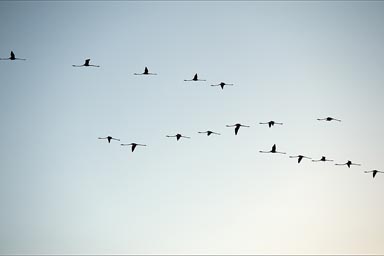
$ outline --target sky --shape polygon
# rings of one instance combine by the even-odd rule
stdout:
[[[378,1],[143,1],[0,1],[0,57],[8,57],[11,50],[28,61],[0,61],[0,111],[2,140],[0,147],[0,254],[384,254],[384,203],[384,175],[380,173],[373,179],[368,170],[383,170],[384,88],[384,2]],[[299,164],[287,156],[299,154],[318,159],[323,155],[335,162],[315,162],[305,159]],[[73,68],[72,64],[82,64],[88,58],[101,68]],[[273,144],[288,155],[262,154],[258,150],[270,150]],[[225,127],[237,123],[248,124],[235,137],[233,128]],[[146,143],[133,152],[119,143]],[[143,72],[145,65],[158,76],[136,76],[132,74]],[[285,123],[271,128],[258,123],[271,120]],[[165,137],[177,133],[192,137],[178,141]],[[209,85],[223,82],[235,84],[222,90]],[[336,117],[343,122],[319,122],[316,118]],[[122,140],[109,143],[97,138],[109,135]],[[196,73],[207,81],[186,83]],[[219,132],[220,136],[207,136],[196,132],[208,130]],[[363,166],[334,166],[349,160]]]

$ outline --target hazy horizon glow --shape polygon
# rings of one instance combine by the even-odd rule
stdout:
[[[28,61],[0,61],[0,109],[2,142],[0,146],[0,254],[384,254],[384,204],[384,175],[378,174],[375,179],[364,170],[383,170],[384,90],[384,2],[331,1],[266,1],[180,2],[98,1],[22,2],[0,1],[0,57],[7,57],[11,50]],[[305,160],[300,164],[287,156],[302,154],[318,159],[324,155],[335,163],[315,163]],[[134,153],[116,141],[97,140],[108,135],[121,139],[121,143],[141,143],[149,146],[137,148]],[[258,150],[269,150],[273,144],[289,155],[260,154]],[[101,68],[73,68],[71,64],[81,64],[88,58]],[[248,125],[235,136],[233,129],[224,126],[237,123]],[[348,160],[363,164],[352,168],[333,166]],[[315,119],[329,116],[340,118],[342,122],[320,122]],[[222,81],[235,84],[224,89],[208,86]],[[134,76],[146,67],[158,76]],[[271,120],[285,123],[271,128],[258,123]],[[219,132],[220,136],[207,136],[196,132],[208,130]],[[186,82],[196,73],[207,82]],[[165,137],[177,133],[192,137],[188,140]]]

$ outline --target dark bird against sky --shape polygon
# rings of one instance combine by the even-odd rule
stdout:
[[[74,67],[99,67],[101,66],[97,65],[90,64],[90,60],[92,59],[86,59],[84,64],[82,65],[71,65]]]
[[[246,128],[250,127],[250,126],[239,124],[241,123],[238,123],[234,125],[226,125],[226,127],[235,127],[235,135],[237,135],[240,128],[241,127],[248,127]]]
[[[15,52],[11,51],[10,56],[9,58],[0,58],[0,60],[21,60],[25,61],[27,59],[17,58],[16,58],[14,53]]]

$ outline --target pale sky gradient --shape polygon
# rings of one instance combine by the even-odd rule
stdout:
[[[8,57],[11,50],[28,61],[0,61],[0,132],[2,136],[0,147],[0,254],[291,254],[384,254],[384,175],[378,174],[375,179],[364,170],[383,169],[384,93],[384,2],[374,1],[242,1],[209,2],[169,1],[140,2],[136,1],[96,2],[0,1],[0,57]],[[364,166],[340,167],[330,163],[298,162],[283,155],[260,154],[258,150],[269,150],[274,143],[290,155],[304,154],[318,159],[324,155],[340,164],[350,160]],[[108,135],[119,138],[125,143],[137,142],[149,145],[131,153],[129,148],[97,139]],[[82,64],[87,57],[102,68],[73,68],[71,64]],[[239,122],[252,127],[241,128],[238,136],[224,126]],[[146,65],[158,76],[132,76],[136,72],[142,72]],[[271,120],[284,122],[283,126],[268,127],[257,124]],[[319,122],[315,119],[329,116],[340,118],[342,122]],[[193,138],[179,141],[164,136],[179,133]],[[211,129],[223,135],[207,137],[196,132]],[[224,89],[208,86],[222,81],[236,85]],[[208,82],[186,83],[196,73]]]

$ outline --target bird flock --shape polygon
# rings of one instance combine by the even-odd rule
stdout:
[[[313,159],[310,157],[302,155],[298,155],[294,156],[289,156],[289,158],[296,158],[299,165],[303,159],[307,159],[313,162],[332,162],[335,160],[327,159],[324,155],[319,159]],[[266,153],[279,154],[286,155],[286,152],[277,151],[277,147],[275,143],[271,149],[266,151],[260,150],[259,153]],[[137,146],[144,147],[148,146],[146,144],[132,143],[120,143],[121,146],[131,146],[131,152],[134,152]],[[14,60],[26,61],[26,58],[17,58],[12,50],[9,57],[0,58],[0,60],[5,60],[16,61]],[[250,126],[238,123],[231,125],[226,125],[226,127],[235,127],[234,134],[237,135],[241,127],[249,128]],[[100,65],[90,64],[91,59],[86,59],[83,65],[71,65],[74,67],[95,67],[99,69]],[[283,123],[271,120],[267,122],[260,122],[259,125],[268,125],[269,128],[271,128],[275,125],[283,125]],[[192,137],[185,136],[179,133],[173,135],[166,135],[167,138],[175,138],[178,142],[181,138],[190,139]],[[335,166],[343,166],[345,165],[349,168],[354,165],[357,166],[361,166],[361,164],[354,163],[349,160],[345,163],[336,163]],[[203,79],[199,79],[197,72],[192,79],[185,79],[184,82],[203,82],[207,80]],[[318,121],[328,121],[326,122],[335,121],[340,122],[342,120],[331,117],[326,117],[324,118],[317,118]],[[207,136],[216,135],[220,135],[222,134],[209,130],[205,131],[199,131],[198,134],[206,134]],[[116,138],[109,135],[106,137],[97,137],[101,140],[106,140],[110,144],[112,140],[119,141],[121,140]],[[211,86],[219,86],[222,90],[226,86],[234,86],[234,84],[222,82],[216,84],[211,84]],[[157,73],[151,73],[146,66],[143,73],[135,73],[132,75],[157,75]],[[364,173],[372,173],[373,179],[379,173],[384,173],[383,171],[375,170],[371,170],[369,171],[364,171]]]

